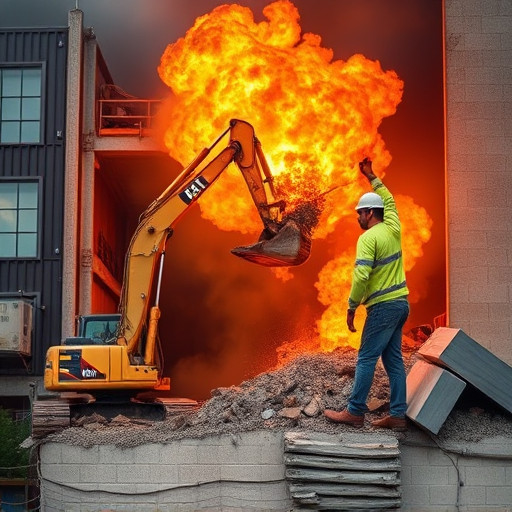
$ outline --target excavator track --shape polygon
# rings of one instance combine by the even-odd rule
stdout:
[[[45,400],[38,400],[33,403],[32,410],[32,431],[31,435],[33,439],[41,439],[51,434],[57,433],[69,427],[70,425],[70,404],[63,400],[51,399]]]
[[[41,399],[34,401],[32,409],[32,427],[31,438],[36,439],[41,439],[60,432],[68,428],[94,422],[100,422],[106,425],[121,418],[125,424],[142,422],[150,424],[156,421],[162,421],[173,416],[191,413],[199,409],[201,404],[194,400],[183,398],[156,398],[150,401],[140,401],[136,400],[108,402],[104,401],[96,401],[88,395],[78,395],[74,397],[63,397],[56,399]]]

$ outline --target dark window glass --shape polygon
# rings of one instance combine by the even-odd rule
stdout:
[[[38,67],[24,67],[22,68],[0,68],[0,143],[8,144],[25,143],[37,143],[41,142],[42,69]]]
[[[38,182],[32,181],[0,181],[0,258],[33,258],[38,256],[39,196],[39,189]]]

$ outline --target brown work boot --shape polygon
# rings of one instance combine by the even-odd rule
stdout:
[[[324,416],[333,422],[346,424],[358,428],[364,427],[364,415],[354,415],[346,410],[339,412],[333,410],[327,409],[324,412]]]
[[[385,428],[390,429],[394,431],[407,431],[407,423],[405,417],[390,416],[390,415],[382,418],[378,420],[372,422],[372,426],[379,428]]]

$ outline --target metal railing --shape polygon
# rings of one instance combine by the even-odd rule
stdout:
[[[161,100],[137,99],[104,99],[98,100],[99,108],[99,118],[98,135],[136,135],[143,136],[144,132],[152,129],[152,121],[161,103]]]

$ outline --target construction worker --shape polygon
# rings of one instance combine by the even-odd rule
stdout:
[[[402,259],[401,240],[401,226],[393,196],[372,170],[372,162],[366,157],[359,165],[360,171],[368,180],[374,192],[365,193],[360,199],[356,207],[359,224],[364,231],[358,239],[356,259],[351,290],[348,301],[347,324],[349,330],[355,333],[354,320],[357,307],[362,304],[367,308],[367,315],[363,329],[356,367],[355,377],[347,408],[340,412],[327,409],[323,414],[331,421],[361,428],[364,424],[365,414],[368,410],[366,400],[371,387],[378,358],[381,357],[390,382],[390,415],[372,423],[373,426],[401,431],[407,428],[405,416],[406,408],[406,377],[401,348],[403,326],[409,315],[408,291]]]

